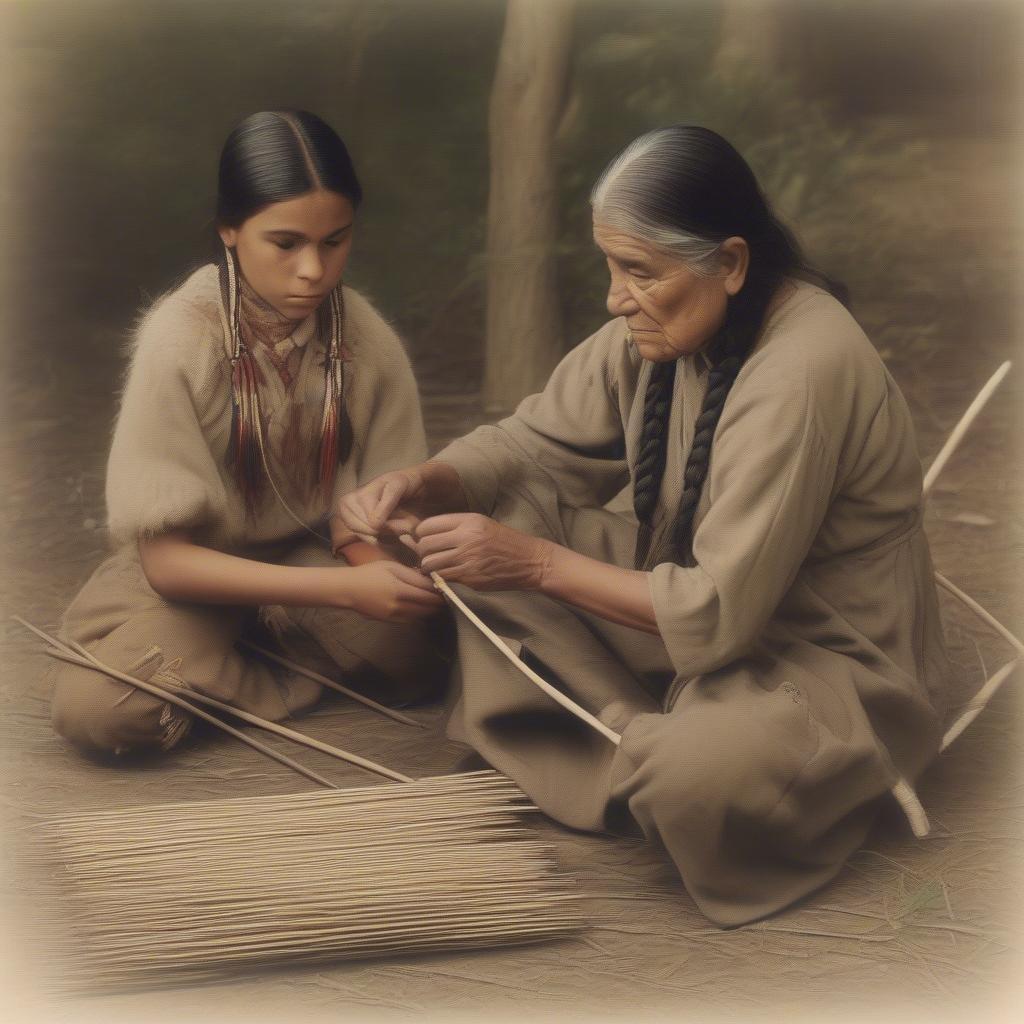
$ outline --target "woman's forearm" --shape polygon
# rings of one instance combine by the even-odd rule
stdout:
[[[346,567],[326,568],[281,566],[244,558],[195,544],[185,534],[169,533],[158,537],[139,541],[140,558],[145,575],[155,591],[168,600],[213,604],[311,606],[338,605],[344,601],[344,587],[338,587],[338,574],[352,571]]]
[[[556,544],[548,543],[538,589],[546,595],[573,605],[605,619],[656,635],[660,634],[649,587],[649,573],[625,569],[593,559]]]

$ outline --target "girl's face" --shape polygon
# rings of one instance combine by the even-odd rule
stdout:
[[[737,293],[744,283],[748,261],[747,243],[741,238],[728,238],[720,247],[721,263],[718,271],[710,277],[699,276],[680,260],[640,239],[599,223],[594,223],[594,241],[606,256],[611,278],[607,301],[608,312],[615,317],[625,317],[640,357],[656,362],[667,362],[698,351],[715,335],[725,318],[728,297]]]
[[[267,302],[289,319],[299,321],[308,316],[339,283],[350,253],[355,212],[349,199],[334,192],[317,190],[266,206],[243,222],[239,228],[219,228],[219,234],[225,244],[235,248],[240,268],[250,286]]]

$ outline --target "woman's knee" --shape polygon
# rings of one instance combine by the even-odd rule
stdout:
[[[818,732],[805,713],[791,714],[783,707],[780,714],[749,715],[747,709],[731,708],[726,704],[712,704],[664,715],[640,715],[624,733],[623,752],[634,762],[643,781],[636,789],[634,801],[643,814],[658,821],[661,828],[688,827],[700,820],[704,827],[718,828],[741,822],[784,824],[785,810],[784,799],[817,747]]]
[[[53,673],[52,720],[55,731],[83,752],[95,755],[123,754],[132,752],[165,751],[176,745],[188,732],[192,719],[188,713],[139,689],[107,678],[94,671],[76,666],[62,665]]]

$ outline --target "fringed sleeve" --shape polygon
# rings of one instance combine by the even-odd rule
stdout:
[[[230,389],[215,305],[195,301],[196,284],[208,283],[199,273],[182,289],[164,298],[143,318],[137,330],[108,463],[106,494],[109,534],[116,545],[176,529],[207,528],[221,530],[228,515],[228,496],[210,440],[216,441],[230,423]]]

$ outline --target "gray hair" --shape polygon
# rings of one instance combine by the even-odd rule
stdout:
[[[590,200],[595,220],[647,242],[684,262],[696,275],[709,276],[718,269],[720,243],[685,232],[675,227],[657,223],[641,211],[651,206],[650,198],[666,179],[665,166],[674,164],[675,150],[680,143],[671,130],[662,128],[644,134],[627,146],[602,173],[592,190]]]

